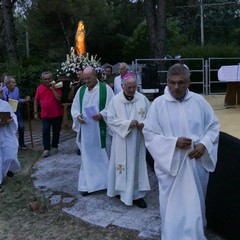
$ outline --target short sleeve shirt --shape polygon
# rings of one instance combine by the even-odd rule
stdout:
[[[35,96],[35,100],[39,102],[40,103],[41,111],[41,118],[51,118],[61,116],[63,115],[61,102],[57,101],[51,89],[43,84],[37,88]],[[57,93],[62,94],[62,90],[60,89],[56,89]]]

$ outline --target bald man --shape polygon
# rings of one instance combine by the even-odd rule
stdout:
[[[80,168],[78,186],[78,191],[81,191],[82,196],[86,196],[93,192],[106,189],[107,187],[107,175],[111,142],[111,138],[105,120],[107,114],[106,107],[114,94],[112,89],[106,84],[98,81],[95,69],[89,66],[83,70],[83,77],[85,84],[77,91],[72,104],[71,112],[73,120],[73,130],[77,132],[77,139],[76,141],[78,146],[81,151],[82,163]]]

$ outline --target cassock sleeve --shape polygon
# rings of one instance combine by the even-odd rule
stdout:
[[[77,118],[80,114],[80,110],[79,95],[80,88],[79,88],[75,95],[72,105],[71,110],[71,114],[73,119],[73,123],[72,128],[75,132],[78,132],[79,130],[80,124]]]
[[[180,164],[180,158],[179,154],[181,154],[180,151],[176,150],[176,146],[177,138],[175,137],[167,137],[163,135],[163,130],[159,122],[159,118],[157,109],[155,103],[153,103],[148,112],[146,119],[144,123],[143,133],[145,141],[145,145],[152,156],[155,162],[155,167],[161,171],[174,176],[177,174]]]
[[[112,131],[116,132],[119,135],[123,138],[125,138],[130,131],[129,127],[131,120],[126,120],[120,119],[117,117],[116,110],[117,105],[118,105],[116,100],[118,99],[115,96],[110,102],[108,106],[107,119],[109,125]]]
[[[202,107],[203,105],[202,110],[204,113],[205,130],[205,134],[203,136],[200,141],[206,148],[206,150],[204,154],[201,158],[202,163],[204,167],[207,171],[213,172],[215,169],[217,160],[217,156],[218,146],[219,136],[220,126],[218,121],[211,106],[210,105],[207,101],[203,100]]]

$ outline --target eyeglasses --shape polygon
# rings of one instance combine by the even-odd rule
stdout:
[[[168,84],[174,86],[177,84],[177,85],[182,86],[186,85],[186,81],[184,80],[176,81],[168,79]]]

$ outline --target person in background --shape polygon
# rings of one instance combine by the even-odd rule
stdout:
[[[1,76],[0,79],[0,84],[3,88],[5,85],[4,80],[5,76],[9,76],[10,75],[4,72]]]
[[[60,135],[62,119],[63,114],[62,111],[61,97],[62,97],[62,89],[55,89],[54,84],[51,82],[53,81],[52,77],[52,73],[48,71],[44,71],[41,76],[43,83],[37,88],[34,101],[34,116],[35,120],[39,120],[39,106],[41,110],[42,128],[42,134],[44,150],[42,156],[43,157],[48,157],[50,154],[51,149],[51,154],[58,153],[58,147]],[[51,126],[52,128],[52,142],[51,139]]]
[[[146,147],[154,159],[155,172],[157,176],[159,185],[159,195],[161,222],[161,238],[166,240],[181,239],[190,239],[207,240],[203,232],[206,227],[205,208],[205,198],[209,176],[209,172],[213,172],[216,166],[217,159],[219,132],[220,126],[212,108],[208,102],[200,95],[187,90],[190,84],[190,74],[189,69],[178,63],[170,67],[167,74],[167,85],[165,89],[164,95],[157,97],[151,105],[144,123],[143,133]]]
[[[112,71],[113,71],[112,66],[109,65],[105,67],[105,76],[104,83],[105,81],[107,85],[108,84],[113,90],[114,86],[114,77]]]
[[[10,117],[10,118],[5,121],[4,122],[1,118],[0,121],[0,192],[2,189],[2,183],[3,179],[6,175],[10,177],[13,177],[15,172],[21,171],[20,170],[20,164],[18,160],[18,141],[16,136],[16,132],[18,128],[17,118],[12,109],[9,103],[3,100],[2,99],[3,89],[2,91],[2,86],[0,86],[0,113],[4,113],[8,112]]]
[[[71,113],[73,120],[73,130],[77,132],[77,136],[76,141],[81,151],[82,161],[79,174],[78,187],[78,191],[81,192],[82,196],[86,196],[91,193],[97,191],[107,189],[107,175],[111,142],[111,138],[105,120],[107,113],[106,108],[110,100],[114,95],[112,90],[108,85],[101,82],[97,79],[97,75],[95,69],[89,66],[84,69],[83,74],[85,84],[77,91],[72,104]]]
[[[95,70],[97,75],[97,79],[101,82],[105,82],[104,81],[103,69],[100,67],[99,67],[95,68]]]
[[[119,67],[119,71],[120,75],[116,77],[115,76],[114,83],[114,93],[115,95],[119,93],[121,90],[122,92],[122,77],[126,74],[128,73],[128,66],[125,62],[121,62],[123,63],[120,63]]]
[[[5,101],[9,101],[9,99],[13,99],[18,101],[18,104],[17,109],[15,113],[17,117],[18,125],[18,134],[19,148],[23,150],[27,150],[28,149],[26,145],[25,146],[24,135],[24,129],[25,131],[24,123],[21,111],[22,107],[22,103],[26,103],[26,102],[30,101],[30,96],[26,96],[24,99],[20,98],[19,87],[18,89],[17,84],[15,78],[11,76],[5,76],[4,78],[4,82],[5,86],[3,88],[4,95],[3,97]]]
[[[71,102],[73,100],[78,89],[84,84],[83,77],[83,72],[80,68],[80,70],[78,70],[76,74],[77,74],[77,81],[75,81],[71,82],[70,87],[70,91],[68,97],[68,98]]]
[[[137,92],[137,80],[130,74],[124,74],[122,83],[123,91],[113,97],[108,106],[107,121],[113,133],[111,152],[108,175],[108,184],[107,195],[110,197],[119,196],[120,200],[127,205],[130,206],[134,204],[141,208],[146,208],[147,204],[143,199],[146,193],[150,188],[147,170],[146,157],[146,150],[142,133],[143,123],[150,105],[149,100],[143,95]]]
[[[186,65],[184,60],[182,56],[178,55],[180,56],[175,56],[175,59],[178,59],[178,63],[182,65],[188,69],[190,68]]]
[[[78,89],[84,84],[83,75],[83,70],[81,69],[77,71],[77,79],[79,80],[71,82],[70,86],[70,90],[68,98],[72,103],[72,99],[73,100]],[[81,152],[79,148],[77,150],[77,154],[80,155],[81,155]]]

